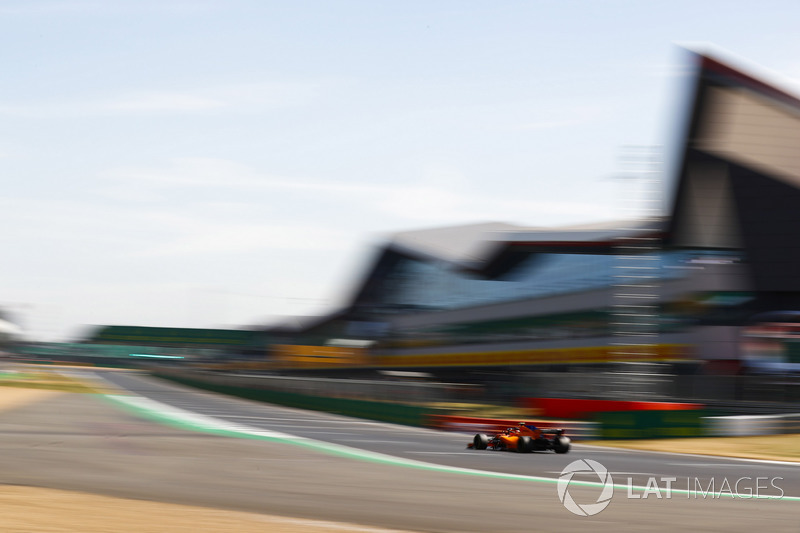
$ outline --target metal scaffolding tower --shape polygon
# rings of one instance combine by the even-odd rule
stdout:
[[[613,331],[612,356],[614,360],[614,389],[611,393],[622,398],[641,399],[658,395],[658,384],[662,382],[661,365],[657,363],[660,303],[661,235],[663,218],[661,178],[662,170],[661,150],[655,147],[625,147],[622,160],[627,177],[621,199],[625,222],[615,244],[615,287],[612,305]]]

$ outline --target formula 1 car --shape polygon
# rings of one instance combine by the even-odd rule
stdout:
[[[570,439],[564,435],[564,429],[542,429],[522,422],[516,427],[511,427],[492,436],[484,434],[476,434],[472,442],[466,446],[471,449],[482,450],[489,449],[501,451],[515,451],[519,453],[529,453],[533,451],[541,451],[552,450],[559,454],[567,453],[570,448]]]

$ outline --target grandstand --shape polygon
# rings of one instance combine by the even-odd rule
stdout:
[[[740,369],[762,355],[743,349],[746,332],[771,330],[753,326],[751,318],[769,311],[800,310],[800,100],[786,92],[708,55],[693,55],[695,69],[688,108],[674,110],[688,119],[681,135],[675,175],[666,178],[673,186],[666,212],[653,213],[638,222],[628,220],[559,228],[532,228],[497,222],[403,232],[390,236],[380,245],[345,307],[327,316],[257,331],[183,330],[113,326],[98,330],[90,341],[98,345],[149,345],[169,349],[214,350],[220,354],[265,361],[268,370],[294,371],[389,370],[464,377],[472,368],[490,372],[530,368],[539,372],[657,364],[665,372],[682,372],[698,367]],[[782,351],[772,343],[767,358],[797,358],[794,337],[786,338]]]
[[[690,361],[740,361],[743,329],[751,316],[767,310],[800,309],[800,149],[800,101],[788,93],[713,58],[697,54],[690,108],[676,110],[690,117],[681,140],[677,175],[668,177],[675,186],[668,212],[633,225],[628,221],[564,228],[526,228],[496,222],[399,233],[385,240],[346,308],[296,333],[293,344],[323,345],[329,337],[373,342],[367,364],[381,368],[489,367],[528,366],[564,368],[573,365],[615,364],[622,362],[660,362],[674,366]],[[631,328],[620,337],[619,327],[621,285],[631,268],[646,268],[651,294],[627,295],[653,299],[645,305],[651,330]],[[624,266],[621,259],[634,259],[640,267]],[[649,246],[629,247],[630,242],[647,242]]]

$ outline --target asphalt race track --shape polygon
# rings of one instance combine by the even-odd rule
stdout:
[[[171,406],[229,422],[456,469],[469,469],[472,474],[443,472],[342,457],[284,443],[226,437],[174,428],[140,418],[92,395],[69,395],[0,414],[2,483],[39,486],[298,517],[341,521],[379,527],[426,531],[485,531],[500,528],[540,530],[594,531],[601,527],[622,531],[671,531],[680,526],[696,531],[742,531],[756,528],[800,533],[800,501],[788,499],[763,500],[747,498],[748,491],[788,497],[800,497],[800,466],[706,457],[604,449],[578,445],[568,454],[541,453],[525,454],[466,450],[470,436],[366,421],[239,400],[182,387],[133,372],[91,372],[121,389]],[[566,465],[581,458],[599,462],[609,470],[617,487],[607,508],[595,516],[583,517],[572,514],[561,504],[554,481],[507,479],[476,474],[474,470],[557,479]],[[577,503],[596,503],[601,488],[570,486],[569,493]],[[687,494],[680,489],[706,489],[713,481],[714,491],[736,492],[737,497],[718,497]],[[655,482],[648,494],[633,490],[630,499],[620,484],[645,485]],[[599,480],[595,473],[573,479]],[[667,485],[677,490],[668,498]]]

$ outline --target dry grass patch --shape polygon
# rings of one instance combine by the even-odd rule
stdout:
[[[582,444],[653,451],[672,452],[694,454],[769,460],[800,461],[800,434],[786,434],[782,435],[731,437],[715,437],[647,440],[621,440],[587,441]]]
[[[9,410],[42,400],[60,393],[54,390],[40,389],[16,388],[0,388],[0,411]]]
[[[96,389],[69,377],[53,372],[32,371],[24,370],[22,371],[12,371],[0,372],[0,387],[10,388],[33,389],[86,393],[98,393]]]
[[[296,519],[181,505],[118,498],[42,488],[11,486],[1,486],[0,491],[0,506],[3,510],[2,525],[3,532],[48,533],[78,532],[85,533],[162,533],[166,532],[211,533],[227,532],[246,533],[280,532],[285,533],[329,533],[360,532],[366,533],[389,532],[390,530],[314,520]]]

